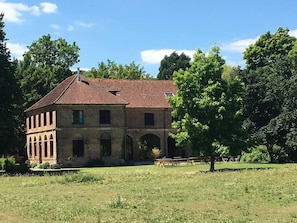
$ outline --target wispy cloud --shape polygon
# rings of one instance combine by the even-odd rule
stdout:
[[[166,49],[162,49],[156,50],[152,49],[150,50],[145,50],[141,52],[140,51],[142,61],[146,63],[152,64],[156,64],[161,62],[161,61],[165,56],[166,55],[168,56],[175,51],[179,54],[183,53],[187,55],[192,58],[194,54],[197,51],[193,50],[182,50]]]
[[[61,27],[57,24],[51,24],[51,28],[55,30],[60,30]]]
[[[12,57],[18,59],[18,60],[22,60],[23,58],[23,54],[24,54],[26,50],[28,50],[26,46],[22,44],[7,42],[7,47],[10,51]]]
[[[55,13],[57,10],[57,5],[52,3],[45,2],[41,2],[40,5],[34,5],[30,6],[26,4],[20,3],[11,3],[7,2],[4,0],[0,0],[0,13],[4,13],[5,14],[4,18],[6,22],[20,23],[24,21],[22,17],[24,13],[28,13],[36,16],[40,16],[43,13]]]
[[[86,28],[90,28],[95,25],[93,24],[95,23],[86,23],[82,21],[76,21],[73,23],[77,26]]]
[[[227,51],[240,52],[240,53],[244,52],[246,48],[257,41],[258,37],[256,38],[250,38],[246,39],[238,40],[228,43],[223,43],[221,47],[222,52],[223,51]]]
[[[67,30],[69,31],[73,31],[74,30],[74,26],[72,25],[68,25]]]
[[[297,29],[295,30],[293,30],[289,31],[289,35],[294,36],[296,39],[297,37]]]

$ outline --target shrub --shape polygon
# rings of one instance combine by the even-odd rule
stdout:
[[[250,152],[243,152],[241,157],[241,161],[244,162],[250,163],[257,162],[269,162],[270,160],[269,154],[268,154],[266,146],[262,145],[261,145],[251,148]]]
[[[12,156],[8,157],[7,157],[4,162],[4,168],[5,172],[10,173],[15,173],[16,171],[16,165],[15,158]]]
[[[0,170],[4,170],[5,162],[6,158],[2,157],[0,159]]]
[[[49,168],[54,169],[60,169],[61,168],[59,164],[53,164],[49,166],[51,167]]]
[[[161,152],[160,149],[159,149],[156,147],[154,147],[151,152],[151,155],[152,159],[156,159],[160,157]]]
[[[36,163],[29,163],[30,168],[34,168],[38,166],[38,164]]]
[[[46,163],[40,164],[39,167],[41,169],[49,169],[50,167],[50,165],[47,161]]]

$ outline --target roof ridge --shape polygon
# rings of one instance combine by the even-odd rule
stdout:
[[[66,92],[76,79],[76,75],[71,75],[74,77],[72,81],[70,81],[70,82],[67,86],[62,92],[56,99],[56,100],[53,101],[53,104],[55,104],[64,94]]]

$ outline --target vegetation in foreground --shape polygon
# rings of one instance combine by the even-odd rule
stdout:
[[[297,172],[297,166],[290,164],[283,165],[267,164],[217,163],[217,169],[241,169],[241,171],[217,171],[213,173],[208,172],[209,166],[200,164],[198,165],[160,168],[156,166],[146,166],[82,169],[79,173],[62,175],[27,176],[1,177],[0,192],[0,203],[1,207],[0,222],[128,222],[275,222],[297,222],[296,210],[297,202],[296,182]]]

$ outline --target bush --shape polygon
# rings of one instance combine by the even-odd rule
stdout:
[[[4,168],[5,172],[10,173],[15,173],[16,171],[16,165],[15,158],[12,156],[8,157],[7,157],[4,162]]]
[[[6,158],[2,157],[0,159],[0,170],[4,170],[5,166],[5,162]]]
[[[269,154],[268,154],[266,146],[262,145],[261,145],[251,148],[250,152],[243,152],[241,157],[241,161],[244,162],[250,163],[257,162],[269,162],[270,160]]]
[[[160,149],[159,149],[156,147],[154,147],[151,152],[151,155],[152,159],[156,159],[160,157],[161,152]]]
[[[60,165],[58,164],[53,164],[49,166],[51,167],[49,168],[54,169],[61,169]]]
[[[40,164],[39,167],[41,169],[49,169],[50,167],[50,165],[47,161],[46,163]]]

